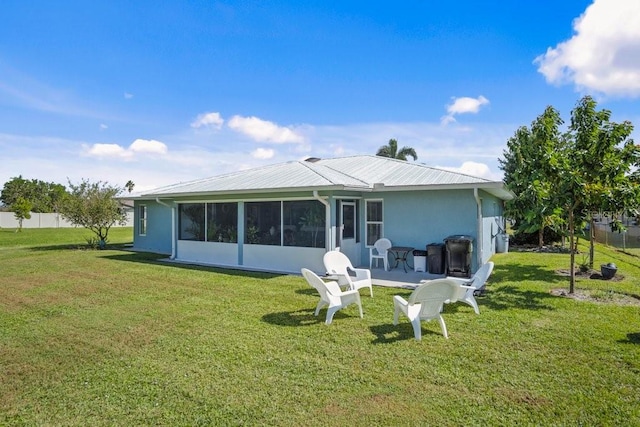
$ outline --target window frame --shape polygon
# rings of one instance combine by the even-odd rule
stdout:
[[[384,230],[384,199],[365,199],[365,227],[365,247],[370,248],[374,246],[367,244],[369,239],[369,224],[375,224],[380,226],[380,234],[379,238],[385,237]],[[369,212],[368,205],[370,203],[380,203],[381,216],[382,220],[378,221],[371,221],[368,216]]]
[[[138,222],[138,235],[141,236],[146,236],[147,234],[147,223],[148,209],[146,204],[143,204],[138,206],[138,215],[139,213]]]

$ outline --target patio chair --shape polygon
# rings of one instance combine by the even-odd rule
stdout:
[[[378,260],[382,258],[383,262],[385,271],[389,271],[388,262],[388,251],[392,246],[392,242],[388,239],[382,238],[377,240],[374,244],[374,246],[370,248],[370,270],[372,267],[372,265],[374,258],[376,262],[376,266],[378,266]]]
[[[469,279],[453,277],[447,277],[451,280],[460,285],[462,285],[456,298],[452,302],[460,301],[470,305],[474,310],[476,314],[479,314],[479,308],[476,300],[475,299],[475,294],[479,293],[486,283],[494,267],[494,262],[487,262],[478,269],[474,275]]]
[[[323,258],[323,262],[328,274],[338,276],[338,284],[341,286],[347,286],[352,290],[358,290],[362,288],[369,288],[371,297],[373,297],[371,274],[368,269],[354,268],[346,255],[338,251],[330,251],[325,253]],[[354,276],[350,276],[350,272],[353,272]]]
[[[408,301],[398,295],[394,296],[394,325],[398,325],[398,319],[400,312],[404,313],[411,322],[414,332],[415,339],[420,341],[422,336],[421,325],[421,321],[428,321],[436,319],[439,321],[444,337],[448,338],[446,326],[441,314],[443,304],[447,301],[452,301],[455,297],[458,291],[458,286],[454,281],[445,278],[443,279],[436,279],[419,285],[411,294]]]
[[[320,296],[320,300],[313,315],[318,316],[319,312],[324,306],[328,306],[325,324],[331,324],[335,313],[339,310],[351,304],[357,304],[359,309],[361,319],[363,314],[360,296],[357,290],[342,291],[337,282],[333,281],[325,282],[318,276],[310,270],[304,268],[300,271],[309,284],[319,292]]]

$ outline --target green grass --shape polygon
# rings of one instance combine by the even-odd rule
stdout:
[[[568,287],[567,279],[554,274],[555,269],[568,267],[568,254],[502,253],[493,258],[496,264],[487,295],[478,299],[481,313],[478,317],[468,305],[448,305],[443,312],[451,338],[444,339],[436,322],[423,323],[423,341],[417,342],[405,317],[394,327],[392,296],[409,292],[375,286],[373,299],[363,295],[364,319],[359,319],[355,305],[337,313],[331,326],[324,325],[324,309],[318,318],[312,316],[318,297],[301,277],[242,272],[162,263],[155,254],[125,252],[117,246],[131,241],[131,229],[120,229],[110,237],[111,247],[105,251],[83,250],[86,233],[81,230],[26,230],[19,234],[0,229],[0,425],[356,425],[640,425],[640,310],[639,306],[589,302],[551,296],[550,289]],[[616,262],[623,281],[579,280],[577,287],[598,294],[617,293],[640,298],[640,269],[637,258],[598,245],[596,263]]]

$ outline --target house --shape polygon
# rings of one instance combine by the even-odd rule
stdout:
[[[302,266],[323,273],[323,253],[337,247],[349,257],[355,266],[369,264],[369,249],[379,237],[389,238],[394,244],[424,250],[429,243],[440,242],[452,234],[472,237],[472,271],[495,253],[497,235],[504,225],[503,201],[513,197],[503,183],[399,160],[366,155],[348,157],[325,159],[312,158],[267,166],[164,187],[139,195],[135,200],[134,249],[166,254],[178,261],[219,266],[279,272],[299,272]]]

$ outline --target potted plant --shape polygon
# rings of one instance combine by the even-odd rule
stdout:
[[[607,263],[609,264],[602,264],[601,267],[601,272],[602,278],[608,280],[614,277],[617,271],[617,267],[616,264],[612,263]]]

